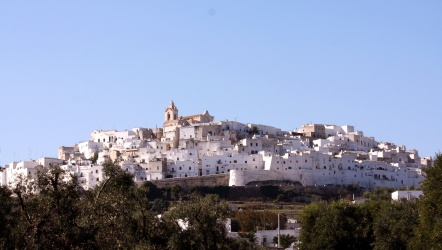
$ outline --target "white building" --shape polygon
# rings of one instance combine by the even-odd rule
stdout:
[[[7,185],[20,176],[28,180],[35,178],[37,166],[48,167],[50,163],[63,165],[66,170],[79,175],[82,186],[89,189],[101,182],[104,177],[100,165],[109,160],[118,162],[123,169],[133,174],[135,181],[144,181],[168,178],[180,178],[230,173],[229,186],[243,186],[253,181],[282,180],[297,181],[304,185],[324,185],[328,184],[341,185],[358,184],[363,187],[372,188],[377,186],[398,187],[411,186],[418,187],[423,179],[422,167],[432,165],[431,157],[420,157],[417,150],[407,150],[405,146],[399,146],[389,142],[378,142],[372,137],[365,136],[362,131],[356,131],[353,126],[340,126],[325,124],[303,124],[301,128],[289,133],[272,126],[224,120],[217,123],[207,110],[201,114],[180,117],[177,106],[172,101],[165,110],[163,128],[158,129],[138,128],[123,131],[111,130],[94,130],[90,135],[89,140],[70,147],[60,147],[58,152],[61,159],[52,159],[46,158],[41,161],[12,162],[0,174],[0,184]],[[98,160],[90,161],[98,152]]]
[[[408,199],[406,200],[419,199],[422,195],[423,197],[423,191],[417,190],[398,190],[400,191],[396,191],[391,194],[393,200]]]

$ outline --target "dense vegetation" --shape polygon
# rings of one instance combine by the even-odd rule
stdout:
[[[178,186],[160,189],[148,181],[140,186],[133,182],[133,176],[111,162],[106,162],[103,167],[106,177],[102,183],[92,190],[85,190],[80,187],[75,176],[71,176],[70,182],[62,181],[65,174],[63,170],[55,166],[44,172],[40,172],[34,183],[24,180],[13,188],[0,187],[0,249],[261,249],[255,243],[254,231],[261,229],[276,229],[278,223],[276,211],[249,209],[232,210],[227,200],[232,189],[225,187],[199,187],[184,189]],[[301,218],[302,228],[299,248],[304,249],[442,249],[442,154],[436,156],[434,166],[424,169],[426,178],[422,185],[424,197],[416,201],[401,200],[396,202],[391,202],[390,189],[378,188],[363,194],[369,200],[361,204],[352,204],[347,199],[350,193],[361,192],[357,186],[339,187],[332,191],[326,187],[304,188],[302,194],[296,191],[300,189],[284,189],[268,185],[257,187],[264,198],[260,201],[292,202],[310,197],[317,201],[304,207]],[[228,218],[232,218],[232,229],[239,232],[240,239],[228,238],[224,221]],[[289,245],[297,239],[283,235],[281,245]]]
[[[48,171],[41,173],[35,183],[24,181],[12,189],[0,187],[0,249],[7,249],[255,249],[260,247],[243,239],[228,239],[224,222],[232,213],[227,202],[214,195],[199,196],[193,195],[182,196],[179,188],[171,189],[170,195],[180,201],[171,202],[159,198],[162,193],[151,183],[137,187],[131,175],[109,161],[102,166],[107,179],[93,190],[83,190],[78,184],[75,176],[68,182],[60,181],[65,172],[58,167],[51,167]],[[38,193],[30,192],[38,189]]]
[[[302,215],[302,229],[300,237],[300,249],[442,249],[442,155],[438,154],[432,167],[424,169],[426,177],[422,184],[424,195],[421,199],[413,201],[403,200],[393,202],[388,189],[378,188],[369,193],[370,199],[362,204],[352,204],[346,201],[341,201],[328,203],[323,201],[312,203],[304,208]]]

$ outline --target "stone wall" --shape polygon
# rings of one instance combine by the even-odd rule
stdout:
[[[154,180],[151,182],[159,188],[172,187],[177,185],[185,188],[189,188],[197,186],[228,186],[229,182],[229,173],[225,174],[221,174],[205,176],[190,177],[180,178],[173,178],[158,180]]]

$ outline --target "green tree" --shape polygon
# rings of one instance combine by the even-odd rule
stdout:
[[[41,170],[37,175],[37,181],[33,183],[31,182],[23,182],[18,184],[13,191],[17,197],[21,213],[16,225],[18,231],[21,231],[21,237],[17,239],[16,248],[45,249],[64,249],[93,248],[96,246],[92,230],[88,224],[81,224],[80,219],[82,216],[81,208],[83,203],[82,199],[83,195],[82,190],[78,185],[76,176],[67,176],[64,170],[57,166],[50,166],[49,169],[40,168]],[[38,193],[32,192],[28,190],[38,190]],[[66,178],[70,181],[62,181],[62,178]]]
[[[399,201],[385,201],[379,202],[378,210],[374,212],[373,231],[374,237],[375,239],[373,245],[375,249],[399,249],[397,250],[406,249],[409,245],[410,239],[413,239],[413,229],[418,226],[419,215],[416,202],[411,201],[401,200]]]
[[[236,218],[240,224],[241,230],[245,232],[254,231],[258,229],[263,229],[272,230],[278,228],[278,214],[274,212],[268,211],[258,211],[250,209],[245,209],[247,210],[240,211],[236,214]],[[283,229],[287,220],[286,216],[284,214],[280,214],[280,225],[281,229]]]
[[[254,126],[253,125],[249,131],[249,134],[259,134],[259,130],[258,127]]]
[[[329,204],[321,201],[310,204],[304,209],[301,216],[302,226],[302,230],[300,235],[301,249],[371,249],[370,245],[373,241],[372,230],[371,231],[372,220],[371,215],[365,207],[352,204],[344,201],[336,202]]]
[[[284,248],[289,248],[292,244],[293,243],[297,241],[297,238],[295,236],[287,234],[281,234],[280,237],[279,242],[280,240],[280,247]],[[278,238],[279,237],[275,236],[272,241],[274,244],[278,244]]]
[[[422,183],[421,188],[424,194],[418,202],[419,212],[419,226],[416,230],[416,236],[413,242],[413,247],[417,249],[442,249],[442,187],[442,153],[436,154],[433,166],[423,169],[425,175],[425,179]]]
[[[93,155],[94,156],[91,156],[89,160],[93,163],[91,164],[96,164],[99,156],[99,151],[95,151]]]
[[[149,209],[149,186],[143,186],[139,188],[133,181],[133,176],[110,161],[103,163],[103,172],[105,173],[106,179],[95,188],[93,194],[90,198],[86,212],[87,215],[86,219],[94,228],[96,233],[95,237],[99,246],[121,248],[147,247],[161,249],[165,249],[166,239],[162,224],[159,220]]]
[[[255,231],[251,231],[247,232],[239,232],[238,235],[242,238],[247,240],[253,243],[256,243],[257,242],[257,238],[255,234],[257,232]]]
[[[19,237],[17,231],[18,221],[17,219],[20,215],[17,204],[17,199],[12,199],[12,193],[10,189],[2,186],[0,189],[0,249],[11,249],[15,248],[15,243]]]
[[[232,215],[227,202],[219,199],[217,195],[208,195],[204,197],[198,196],[192,196],[190,200],[178,203],[175,207],[172,207],[169,211],[164,213],[162,219],[166,225],[170,234],[167,249],[229,249],[227,234],[225,223],[226,219]]]

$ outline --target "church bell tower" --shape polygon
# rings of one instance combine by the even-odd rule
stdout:
[[[178,110],[173,101],[171,101],[167,108],[166,107],[165,114],[164,125],[171,123],[176,123],[177,119],[178,121]],[[174,120],[175,122],[173,122]]]

